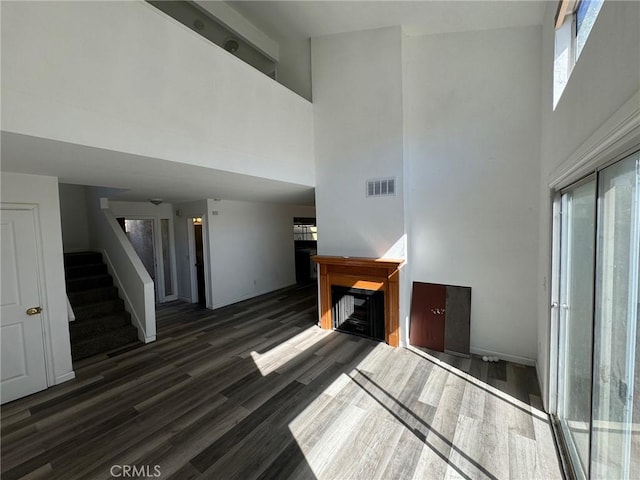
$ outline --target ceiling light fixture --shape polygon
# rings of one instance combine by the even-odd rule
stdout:
[[[163,199],[161,198],[152,198],[148,200],[150,201],[149,202],[157,206],[163,203]]]
[[[239,45],[238,41],[233,38],[229,37],[223,42],[223,48],[227,51],[231,53],[235,53],[238,49]]]

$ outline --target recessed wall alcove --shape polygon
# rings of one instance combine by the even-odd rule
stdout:
[[[384,322],[385,328],[384,339],[387,344],[396,348],[399,344],[399,269],[404,260],[398,259],[381,259],[358,257],[314,256],[313,259],[319,266],[320,308],[320,327],[324,329],[333,329],[332,306],[332,286],[374,291],[380,291],[384,293]]]

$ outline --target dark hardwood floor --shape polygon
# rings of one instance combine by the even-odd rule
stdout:
[[[543,479],[562,478],[547,415],[541,410],[534,369],[506,363],[488,364],[478,359],[463,359],[421,350],[395,348],[363,338],[317,328],[316,287],[284,290],[214,311],[175,301],[157,308],[158,341],[138,348],[125,348],[75,363],[76,379],[1,407],[2,479],[106,479],[111,478],[214,479],[361,479],[520,478]]]

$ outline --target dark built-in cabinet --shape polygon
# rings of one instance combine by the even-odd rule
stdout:
[[[470,355],[470,323],[471,287],[456,286],[418,282],[413,282],[410,321],[410,344],[434,350],[466,355]]]
[[[316,219],[312,217],[294,217],[293,222],[293,230],[295,249],[295,261],[296,283],[301,284],[309,284],[317,281],[317,275],[316,264],[312,261],[311,257],[317,254],[317,234]]]
[[[317,254],[317,241],[295,241],[295,261],[296,283],[304,285],[318,281],[317,280],[317,275],[316,266],[311,257]]]

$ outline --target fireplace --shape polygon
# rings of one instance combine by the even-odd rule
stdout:
[[[385,341],[384,302],[384,292],[339,286],[331,286],[331,292],[333,328],[336,330],[372,338],[382,341]]]
[[[399,346],[399,268],[404,260],[352,257],[316,256],[312,258],[319,265],[320,327],[324,329],[334,329],[364,335],[384,341],[392,346]],[[367,314],[366,322],[360,317],[364,310]],[[338,301],[338,296],[344,299],[345,295],[352,298]],[[339,316],[349,311],[346,319]],[[376,311],[369,316],[370,308]],[[354,317],[356,305],[359,310]]]

